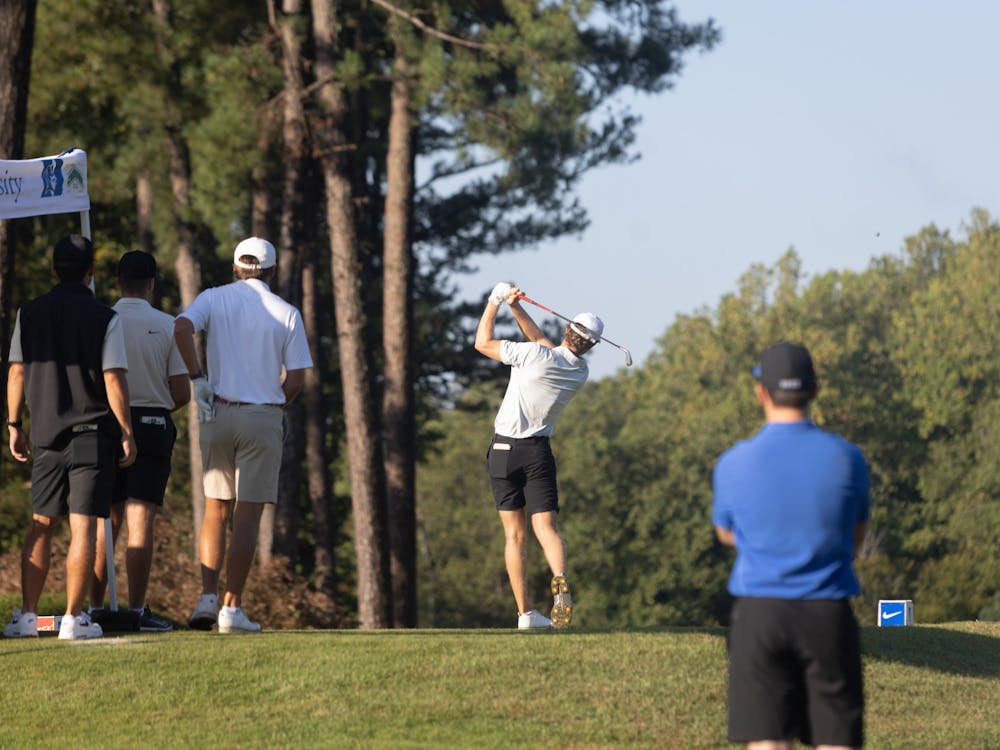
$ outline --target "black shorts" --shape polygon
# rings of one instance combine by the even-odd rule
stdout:
[[[61,435],[53,445],[46,447],[35,447],[31,475],[33,513],[48,517],[60,517],[71,513],[108,518],[120,446],[117,438],[94,425],[78,425]]]
[[[496,435],[490,445],[487,455],[488,472],[497,510],[516,510],[526,507],[528,515],[541,512],[558,511],[558,499],[556,477],[556,463],[547,437],[536,437],[516,439]]]
[[[806,744],[824,744],[860,747],[863,743],[863,715],[864,703],[859,629],[848,600],[792,600],[744,597],[734,603],[728,638],[729,664],[729,742],[740,743],[756,741],[797,739]]]
[[[121,503],[129,499],[135,499],[162,507],[171,468],[172,453],[177,433],[168,409],[147,407],[131,407],[133,433],[138,451],[136,461],[127,468],[117,470],[113,499],[114,504]]]

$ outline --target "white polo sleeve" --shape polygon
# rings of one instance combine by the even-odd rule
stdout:
[[[8,362],[13,363],[23,363],[23,356],[21,344],[20,323],[20,309],[18,309],[16,315],[15,323],[9,350]]]
[[[128,369],[127,353],[125,347],[124,333],[119,316],[116,312],[108,323],[105,333],[102,354],[102,369],[106,371],[113,369]]]
[[[544,351],[549,351],[540,344],[529,342],[516,342],[505,340],[501,340],[500,345],[500,355],[502,364],[518,367],[522,367],[538,360],[542,357]]]
[[[192,324],[196,332],[201,332],[208,328],[211,309],[211,296],[215,289],[207,289],[200,293],[192,302],[178,317],[183,317],[189,320]]]
[[[306,369],[312,367],[313,363],[304,329],[304,325],[298,310],[295,310],[289,325],[289,331],[286,340],[282,363],[286,370]]]

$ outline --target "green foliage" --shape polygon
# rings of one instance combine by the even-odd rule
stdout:
[[[579,620],[583,625],[602,626],[725,623],[729,604],[725,586],[733,555],[714,541],[710,520],[712,467],[720,452],[760,427],[761,415],[752,395],[751,369],[761,349],[782,338],[807,343],[816,362],[822,388],[812,413],[817,423],[860,445],[870,463],[873,504],[872,529],[857,561],[864,591],[855,608],[862,621],[872,623],[879,598],[912,598],[921,622],[966,619],[995,612],[1000,572],[996,538],[1000,525],[1000,369],[995,329],[1000,317],[1000,231],[984,213],[975,213],[965,242],[955,242],[931,227],[908,239],[904,257],[876,258],[865,272],[827,272],[805,283],[797,256],[791,250],[772,268],[753,266],[715,309],[677,317],[643,367],[588,385],[567,408],[552,440],[560,471],[561,528],[565,537]],[[473,421],[459,409],[440,417],[447,438],[422,469],[419,506],[422,517],[440,513],[440,484],[448,482],[447,498],[489,495],[482,470],[472,475],[495,408],[479,400],[477,407],[487,413]],[[477,517],[448,528],[427,527],[429,554],[444,544],[452,560],[463,561],[469,544],[454,537],[460,525],[476,524],[476,553],[469,565],[449,577],[451,611],[463,613],[462,624],[496,600],[480,596],[486,579],[473,570],[499,570],[501,531]],[[491,533],[496,540],[492,558],[481,549]],[[443,609],[435,624],[451,622]],[[489,507],[479,507],[480,516],[494,516]],[[502,609],[482,615],[491,623]]]
[[[5,481],[0,490],[0,554],[12,549],[19,549],[24,540],[25,534],[31,522],[31,509],[30,486],[20,476],[13,476]]]

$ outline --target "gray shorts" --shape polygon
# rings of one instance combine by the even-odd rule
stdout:
[[[273,405],[232,405],[215,402],[215,420],[201,424],[200,441],[204,474],[204,492],[208,498],[254,503],[275,503],[277,499],[279,474],[282,456],[283,430],[283,409]]]

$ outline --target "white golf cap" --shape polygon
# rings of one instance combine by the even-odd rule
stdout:
[[[603,332],[604,328],[604,323],[597,315],[588,312],[578,314],[574,318],[571,327],[575,332],[586,338],[593,343],[598,343]]]
[[[250,237],[240,242],[236,247],[234,253],[234,265],[240,268],[249,269],[259,268],[264,269],[272,267],[276,264],[276,252],[274,247],[269,241],[256,237]],[[257,259],[258,264],[249,264],[239,261],[242,256],[251,256]]]

